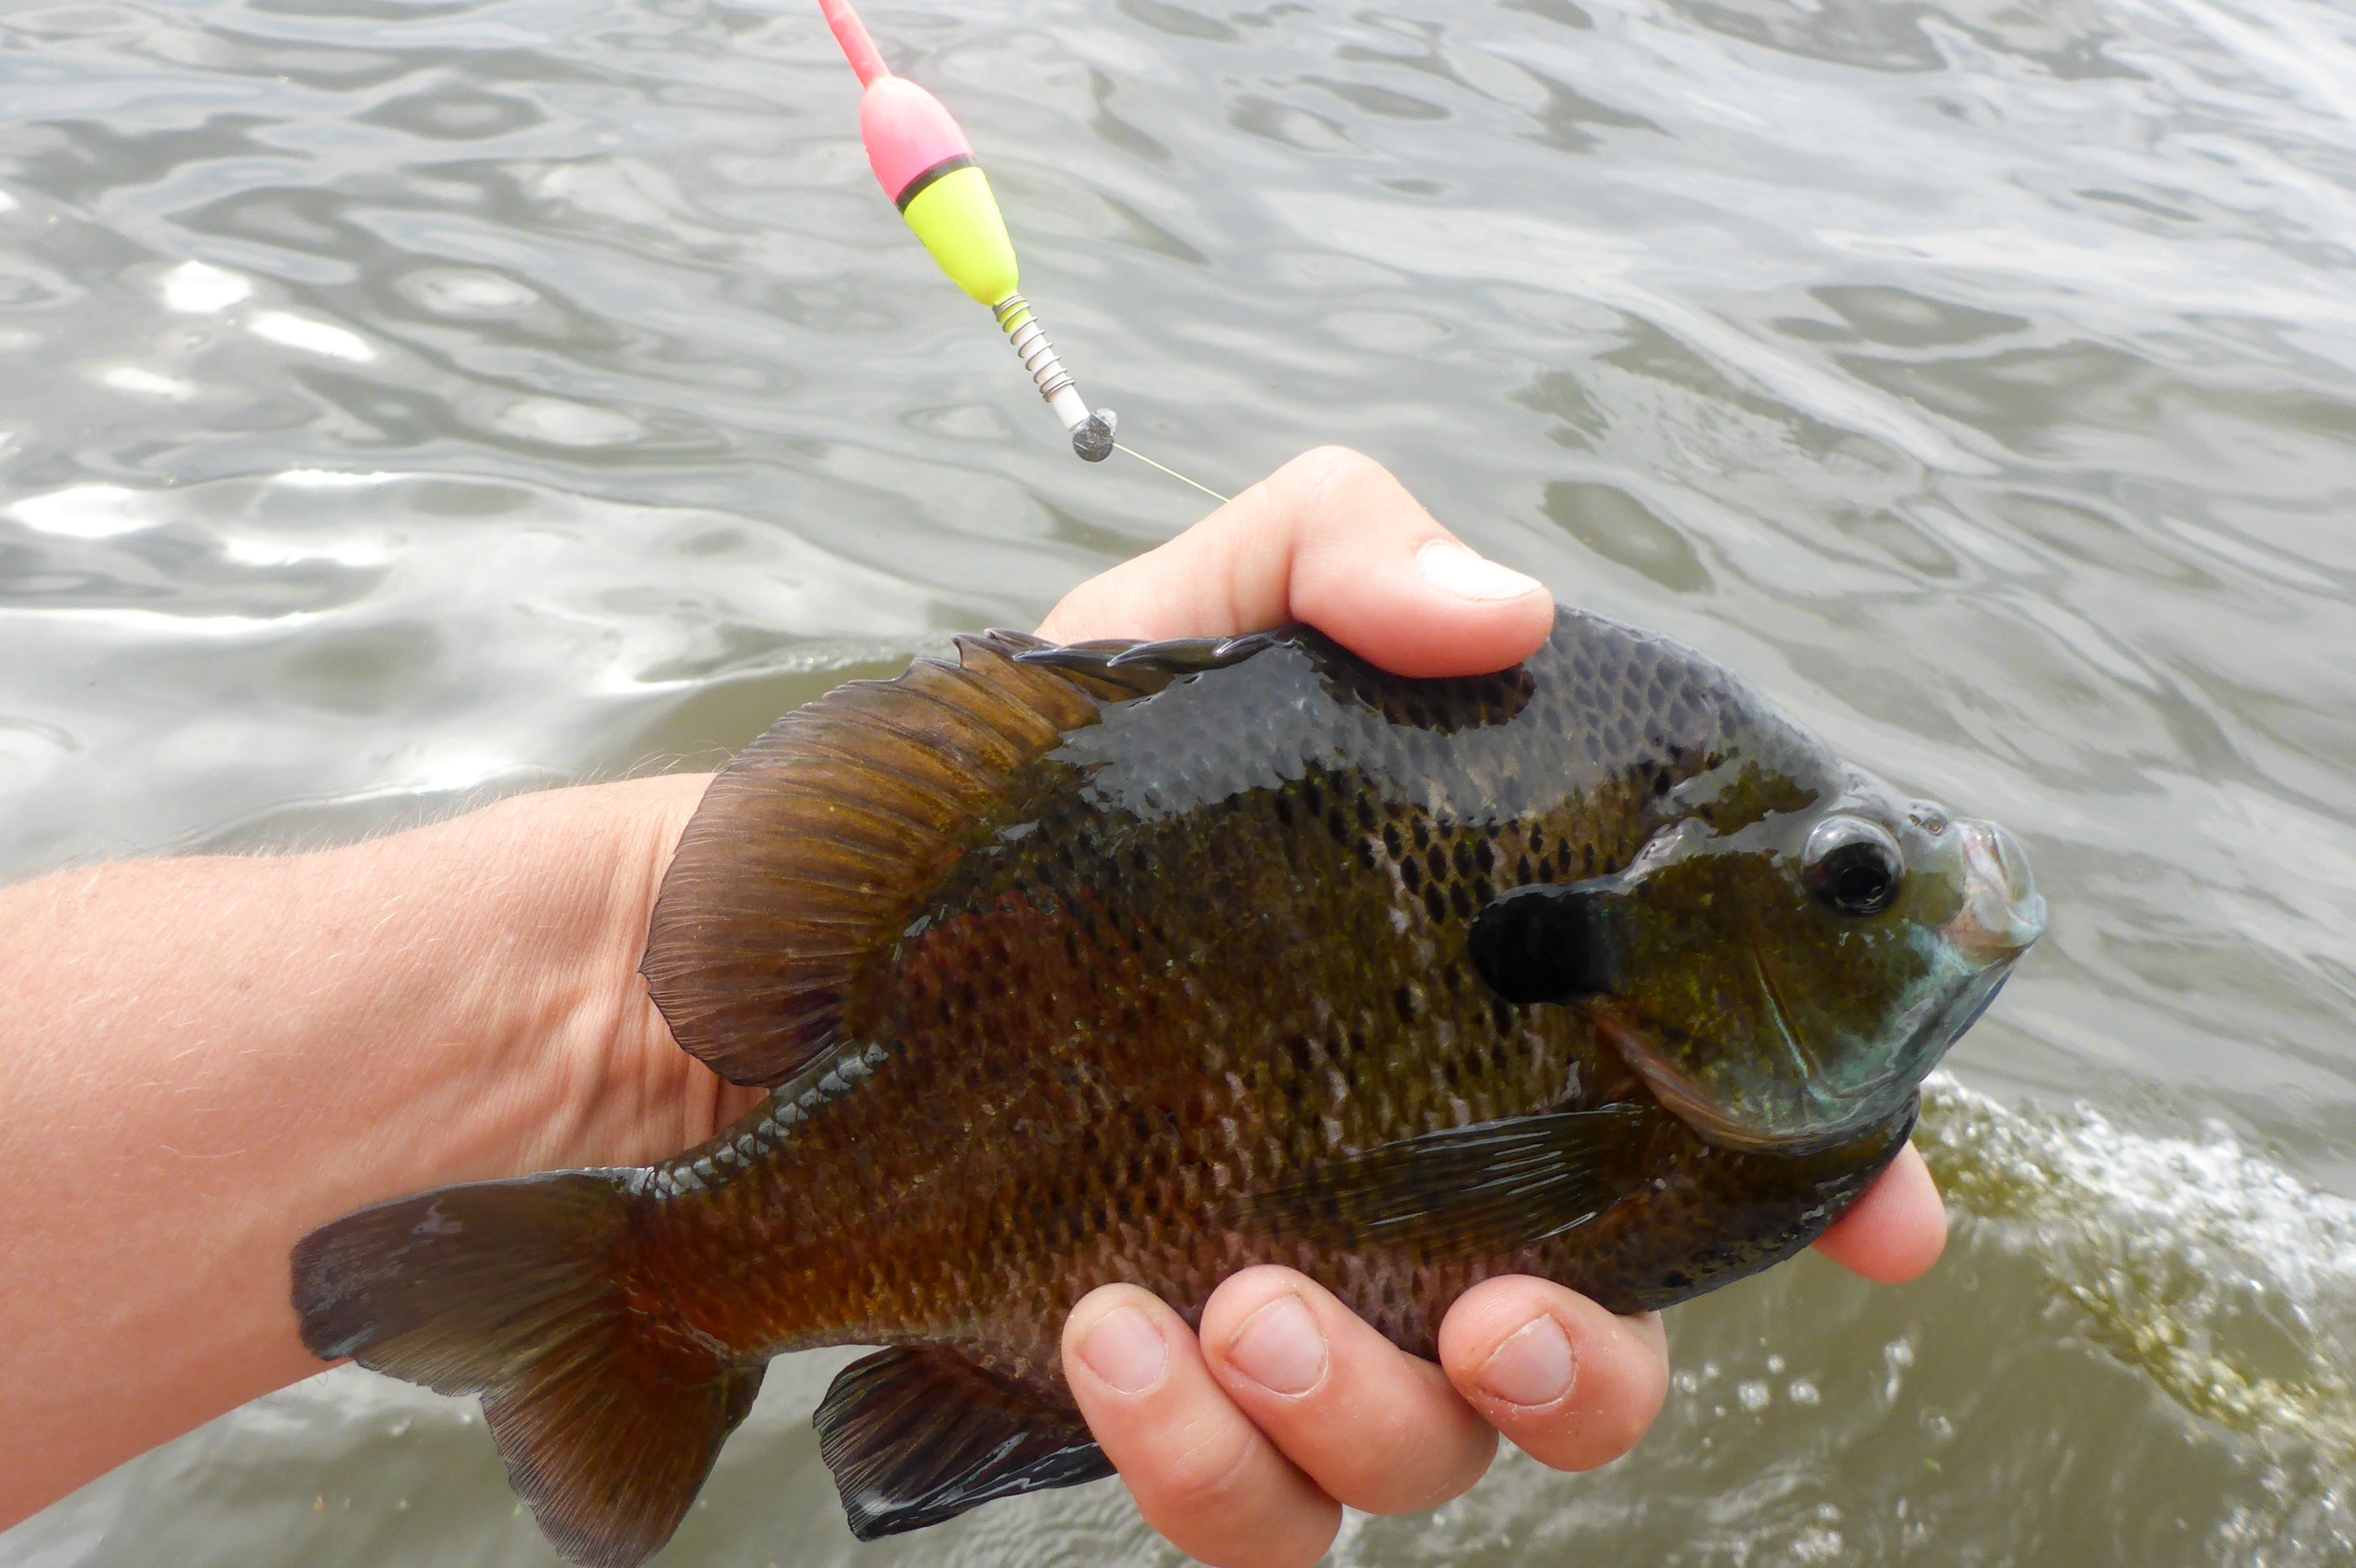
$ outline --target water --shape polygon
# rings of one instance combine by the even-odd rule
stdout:
[[[1433,1520],[1352,1521],[1341,1563],[2349,1563],[2356,1549],[2356,19],[2305,0],[1525,0],[1226,7],[1194,0],[984,0],[874,10],[888,55],[948,99],[983,149],[1026,257],[1025,284],[1092,400],[1121,410],[1125,439],[1223,491],[1326,439],[1375,452],[1465,536],[1578,602],[1675,633],[1743,670],[1853,758],[2020,832],[2055,910],[2054,928],[1934,1094],[1924,1139],[1958,1206],[1956,1245],[1926,1282],[1880,1291],[1811,1258],[1671,1315],[1680,1381],[1649,1444],[1598,1477],[1558,1478],[1516,1458]],[[1068,586],[1192,521],[1201,498],[1138,463],[1076,464],[981,313],[939,281],[873,188],[851,133],[851,79],[800,0],[162,0],[0,9],[0,876],[140,850],[327,843],[512,788],[715,761],[789,705],[974,626],[1030,624]],[[4,1564],[545,1563],[469,1409],[347,1370],[235,1413],[0,1536]],[[839,1356],[781,1364],[666,1564],[1167,1563],[1114,1485],[1025,1500],[884,1546],[851,1545],[806,1423]]]

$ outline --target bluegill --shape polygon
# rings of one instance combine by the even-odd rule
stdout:
[[[776,1355],[838,1343],[884,1346],[839,1376],[815,1418],[851,1528],[862,1539],[929,1525],[991,1499],[1108,1474],[1061,1379],[1057,1337],[1067,1308],[1099,1283],[1136,1282],[1195,1320],[1216,1283],[1251,1263],[1284,1263],[1318,1279],[1401,1348],[1429,1357],[1448,1305],[1485,1276],[1534,1273],[1624,1312],[1682,1301],[1786,1258],[1820,1234],[1904,1144],[1922,1077],[1987,1004],[2044,922],[2022,850],[2000,828],[1897,795],[1776,713],[1729,672],[1666,639],[1569,610],[1526,663],[1488,677],[1419,681],[1386,675],[1305,628],[1219,641],[1056,646],[1006,633],[960,639],[958,665],[920,661],[896,681],[848,685],[784,719],[712,784],[661,889],[642,972],[680,1043],[733,1082],[773,1088],[761,1110],[718,1138],[654,1168],[569,1172],[446,1189],[363,1211],[306,1237],[294,1255],[294,1297],[309,1349],[481,1401],[513,1482],[562,1553],[596,1568],[636,1565],[668,1541]]]

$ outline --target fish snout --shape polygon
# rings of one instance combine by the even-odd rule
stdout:
[[[2046,903],[2035,887],[2026,851],[2016,838],[2000,826],[1986,820],[1962,819],[1955,822],[1965,873],[1964,906],[1944,929],[1948,939],[1965,957],[1986,968],[2010,964],[2035,943],[2046,929]]]

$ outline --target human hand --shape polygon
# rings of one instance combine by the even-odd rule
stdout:
[[[1196,1332],[1158,1298],[1130,1285],[1100,1287],[1075,1307],[1065,1328],[1064,1370],[1095,1435],[1123,1476],[1146,1519],[1181,1550],[1217,1568],[1292,1568],[1316,1561],[1333,1540],[1343,1505],[1386,1515],[1431,1509],[1467,1490],[1489,1467],[1500,1432],[1541,1462],[1566,1470],[1590,1469],[1623,1455],[1650,1426],[1667,1388],[1666,1342],[1657,1314],[1622,1319],[1564,1287],[1526,1276],[1488,1280],[1454,1303],[1439,1333],[1440,1366],[1401,1352],[1314,1282],[1290,1269],[1262,1265],[1233,1275],[1210,1297]],[[1419,677],[1487,673],[1530,656],[1552,628],[1553,601],[1541,584],[1476,557],[1450,536],[1378,464],[1331,447],[1299,457],[1175,539],[1074,590],[1039,628],[1051,640],[1233,635],[1305,621],[1383,668]],[[1927,1270],[1944,1244],[1945,1217],[1927,1168],[1911,1146],[1816,1247],[1868,1279],[1895,1284]]]

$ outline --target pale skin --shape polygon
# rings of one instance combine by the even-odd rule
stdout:
[[[0,1527],[13,1523],[149,1447],[320,1369],[301,1347],[288,1298],[287,1253],[305,1231],[365,1204],[439,1185],[562,1168],[646,1163],[702,1140],[757,1101],[678,1051],[635,973],[660,875],[706,780],[677,775],[520,796],[437,826],[320,854],[118,862],[0,890],[1,1072],[0,1267]],[[1325,1552],[1345,1504],[1379,1514],[1426,1510],[1462,1492],[1486,1470],[1500,1433],[1544,1464],[1574,1471],[1610,1462],[1643,1436],[1666,1390],[1666,1343],[1657,1317],[1619,1318],[1565,1289],[1528,1277],[1492,1280],[1458,1301],[1442,1324],[1438,1366],[1400,1353],[1303,1275],[1262,1266],[1225,1282],[1194,1333],[1167,1306],[1131,1286],[1106,1286],[1078,1302],[1066,1328],[1065,1368],[1087,1416],[1151,1523],[1185,1552],[1219,1568],[1300,1568]],[[1052,639],[1226,635],[1305,620],[1385,667],[1421,677],[1488,671],[1526,657],[1551,626],[1550,595],[1463,549],[1376,464],[1327,448],[1298,458],[1179,538],[1074,590],[1040,627]],[[1817,1246],[1868,1279],[1901,1282],[1927,1270],[1944,1243],[1944,1215],[1924,1165],[1910,1149]]]

